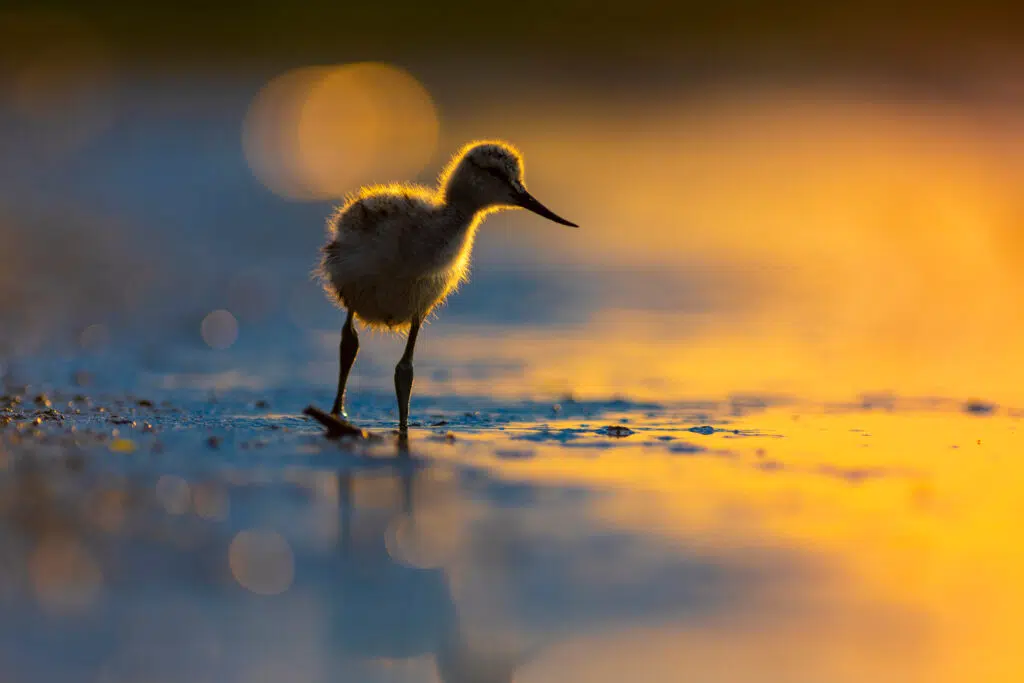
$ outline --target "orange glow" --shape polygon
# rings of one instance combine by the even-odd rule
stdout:
[[[439,123],[431,96],[413,76],[395,66],[373,63],[360,63],[331,67],[307,67],[287,72],[268,83],[251,105],[243,134],[244,147],[252,170],[266,186],[278,194],[295,199],[322,199],[342,197],[368,182],[383,182],[415,176],[430,159],[437,142]]]
[[[227,517],[229,506],[229,499],[227,493],[220,484],[212,483],[201,483],[192,487],[192,502],[196,513],[199,517],[212,521],[224,521]]]
[[[29,558],[29,574],[38,599],[44,608],[60,613],[72,613],[84,610],[91,606],[97,598],[102,582],[102,575],[99,567],[86,547],[75,539],[55,536],[42,538]]]
[[[493,254],[529,248],[528,259],[541,271],[569,278],[574,271],[637,273],[615,290],[592,292],[588,281],[578,288],[597,300],[585,322],[531,326],[457,326],[441,311],[416,350],[425,363],[452,370],[450,382],[416,378],[422,391],[553,397],[626,395],[646,399],[724,396],[736,391],[792,393],[806,398],[839,399],[870,391],[895,391],[904,395],[981,396],[1003,403],[1024,404],[1024,239],[1021,232],[1024,131],[1007,111],[998,116],[981,105],[872,101],[863,94],[806,90],[708,94],[656,110],[611,101],[598,117],[592,107],[559,111],[561,126],[535,115],[535,102],[510,103],[499,111],[479,113],[459,126],[481,130],[498,128],[530,158],[531,182],[584,226],[580,231],[556,231],[509,213],[483,226],[477,245]],[[647,305],[654,292],[643,278],[652,268],[667,275],[661,287],[712,302],[692,310]],[[459,369],[470,366],[514,369],[480,378]],[[323,357],[335,361],[336,329],[324,336]],[[311,368],[310,377],[327,377],[331,373]],[[381,352],[397,359],[400,349]]]
[[[525,442],[510,440],[536,426],[509,426],[495,444],[494,434],[466,434],[451,457],[483,466],[513,481],[593,486],[613,493],[596,499],[589,512],[608,525],[740,560],[753,550],[774,548],[794,558],[774,589],[722,617],[597,632],[557,642],[517,677],[525,683],[561,680],[568,669],[578,681],[620,681],[627,669],[644,680],[669,680],[678,675],[746,681],[884,680],[889,677],[910,683],[958,683],[965,680],[1011,683],[1024,671],[1024,656],[1015,645],[1024,634],[1019,615],[1024,608],[1024,551],[1011,540],[1024,511],[1018,495],[1022,477],[1019,462],[1021,419],[1002,415],[978,417],[943,408],[919,412],[909,405],[894,412],[802,406],[798,409],[772,409],[730,422],[728,428],[756,430],[765,437],[680,433],[681,420],[671,416],[629,423],[638,432],[611,449],[598,448],[600,439],[575,443],[570,455],[561,444],[529,443],[533,457],[495,461],[493,450]],[[661,435],[709,449],[666,457]],[[550,421],[551,430],[579,426],[579,420]]]
[[[187,513],[191,506],[191,492],[188,482],[183,478],[172,475],[161,475],[155,486],[156,497],[168,514],[179,515]]]
[[[462,520],[440,506],[435,506],[421,514],[413,516],[396,516],[387,529],[385,539],[389,554],[395,561],[410,566],[423,569],[442,567],[450,563],[456,554],[458,541],[456,530],[460,528]]]
[[[294,577],[294,560],[290,545],[286,539],[276,532],[256,529],[239,532],[231,542],[228,556],[231,572],[237,582],[251,592],[262,595],[274,595],[286,592],[291,585]]]
[[[238,322],[231,312],[222,309],[213,311],[204,318],[201,324],[201,335],[203,339],[211,348],[220,350],[228,348],[234,344],[238,336]]]
[[[88,514],[95,525],[107,533],[115,533],[123,527],[126,515],[127,494],[124,490],[116,488],[100,489],[93,493],[89,502]]]

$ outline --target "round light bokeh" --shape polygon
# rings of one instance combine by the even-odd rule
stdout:
[[[29,575],[37,598],[44,608],[62,614],[84,611],[94,602],[101,588],[102,576],[99,566],[85,545],[76,539],[60,536],[46,536],[37,544],[29,560]]]
[[[234,344],[238,337],[238,322],[232,313],[226,310],[221,309],[210,312],[202,321],[200,330],[202,338],[211,348],[219,350],[227,349]]]
[[[243,128],[243,143],[248,163],[262,183],[277,194],[290,199],[311,200],[339,198],[356,189],[360,184],[398,180],[415,175],[427,164],[436,148],[440,127],[435,106],[427,90],[406,71],[383,63],[359,63],[336,66],[298,68],[274,78],[261,90],[251,105]]]
[[[290,545],[284,537],[273,531],[262,529],[251,529],[239,532],[233,539],[229,548],[229,565],[233,576],[240,585],[252,592],[261,595],[276,595],[284,592],[291,586],[294,576],[294,559]]]
[[[173,515],[182,515],[189,511],[191,504],[191,492],[188,482],[181,477],[172,475],[162,475],[158,480],[155,487],[156,497],[167,512]]]

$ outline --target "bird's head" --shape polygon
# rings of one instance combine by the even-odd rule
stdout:
[[[463,148],[453,159],[443,173],[441,182],[447,201],[462,202],[477,210],[515,207],[524,208],[555,222],[572,227],[578,226],[552,212],[532,196],[525,187],[522,156],[514,147],[504,142],[485,141],[471,143]]]

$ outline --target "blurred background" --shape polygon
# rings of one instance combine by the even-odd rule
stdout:
[[[558,395],[680,398],[745,390],[837,398],[871,390],[1014,401],[1024,398],[1022,291],[1024,142],[1024,9],[1017,3],[656,2],[371,3],[258,1],[241,10],[203,3],[37,2],[0,11],[0,358],[9,381],[36,380],[223,387],[280,385],[330,387],[341,317],[309,278],[330,208],[362,183],[409,179],[430,183],[451,153],[472,137],[505,137],[525,151],[529,187],[541,200],[584,227],[572,232],[517,212],[490,219],[481,230],[471,283],[443,310],[421,345],[420,390],[437,394]],[[364,346],[353,389],[387,388],[401,341],[386,337]]]
[[[799,683],[1021,681],[1024,556],[1020,546],[1020,426],[1024,389],[1024,4],[1007,2],[622,1],[392,2],[140,2],[39,1],[0,9],[0,574],[0,679],[14,681],[461,682],[518,683],[707,680]],[[525,152],[529,189],[579,231],[513,211],[488,219],[478,236],[472,278],[419,337],[413,450],[429,462],[395,463],[393,441],[373,442],[354,454],[327,441],[297,411],[333,398],[341,315],[310,278],[332,208],[361,184],[401,180],[431,183],[454,150],[475,137],[504,137]],[[383,433],[394,426],[392,371],[404,341],[365,333],[349,396],[354,418]]]

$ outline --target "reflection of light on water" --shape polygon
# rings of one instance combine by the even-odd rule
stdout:
[[[288,541],[278,533],[267,530],[254,529],[240,532],[233,539],[229,548],[229,566],[236,581],[251,592],[263,595],[274,595],[285,592],[291,585],[294,575],[294,558]]]
[[[1013,542],[1020,517],[1019,418],[968,415],[956,404],[929,411],[911,404],[894,410],[865,411],[857,407],[782,407],[741,417],[727,427],[757,429],[779,438],[735,437],[729,432],[687,437],[709,447],[709,453],[674,456],[650,442],[661,435],[680,440],[679,426],[692,423],[669,409],[652,419],[633,419],[640,437],[603,450],[600,438],[572,450],[581,457],[570,457],[560,444],[538,443],[536,458],[492,462],[491,467],[517,483],[567,482],[620,493],[595,501],[590,512],[610,529],[663,537],[755,568],[765,561],[758,550],[780,550],[792,556],[771,575],[771,590],[744,597],[721,616],[619,629],[559,641],[521,672],[523,683],[560,680],[559,672],[572,671],[575,679],[588,681],[697,679],[748,681],[858,681],[886,679],[931,683],[977,680],[1012,683],[1024,668],[1019,642],[1024,601],[1024,552]],[[579,420],[550,422],[551,429],[579,426]],[[576,578],[587,581],[595,575],[587,567]]]
[[[439,124],[433,102],[424,87],[405,71],[386,64],[362,63],[331,67],[307,67],[288,72],[269,82],[253,102],[246,120],[243,140],[248,161],[259,179],[277,194],[296,199],[336,198],[355,190],[359,184],[372,181],[382,182],[414,176],[429,161],[437,142]]]
[[[201,518],[213,521],[223,521],[227,517],[229,506],[229,499],[223,486],[213,483],[200,483],[192,487],[192,495],[195,512]]]
[[[226,310],[221,309],[212,312],[205,317],[201,324],[201,334],[203,339],[212,349],[226,349],[234,344],[238,336],[238,324],[233,314]]]
[[[422,569],[429,569],[443,566],[454,558],[458,547],[458,519],[442,514],[442,510],[428,509],[413,516],[399,515],[393,519],[386,531],[385,542],[389,555],[396,561],[406,565]]]
[[[310,493],[310,504],[299,525],[302,533],[301,540],[313,547],[324,550],[333,547],[338,541],[340,529],[339,505],[341,497],[338,474],[333,472],[310,470],[302,468],[294,468],[286,471],[284,477],[286,481],[303,487]],[[293,537],[296,542],[300,540]]]
[[[92,522],[99,528],[107,533],[115,533],[121,529],[125,521],[127,496],[126,492],[119,488],[97,489],[91,496],[87,511]]]
[[[75,539],[58,536],[46,536],[38,543],[29,560],[30,577],[38,599],[45,608],[61,613],[73,613],[88,608],[95,600],[101,587],[102,577],[99,567],[86,547]]]
[[[171,475],[162,475],[158,480],[155,486],[155,493],[158,500],[168,513],[174,515],[182,515],[189,511],[191,503],[191,492],[188,482],[179,476]]]

